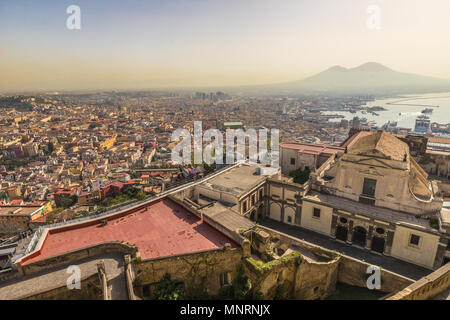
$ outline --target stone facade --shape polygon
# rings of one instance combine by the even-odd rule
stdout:
[[[152,294],[155,287],[162,279],[166,273],[170,274],[173,281],[184,284],[184,287],[187,293],[198,292],[205,292],[210,295],[217,295],[221,287],[220,280],[220,275],[226,275],[227,279],[232,280],[236,274],[237,267],[242,264],[243,254],[243,250],[240,248],[225,247],[224,249],[218,249],[184,255],[173,256],[164,258],[141,261],[136,261],[134,264],[135,272],[134,287],[136,295],[142,298],[153,298]]]
[[[450,263],[448,263],[429,275],[419,280],[393,295],[387,298],[387,300],[423,300],[427,299],[432,298],[444,292],[450,288]]]
[[[375,133],[361,132],[355,138],[348,141],[344,153],[330,156],[320,168],[311,173],[310,180],[302,185],[290,182],[285,179],[267,179],[267,193],[264,203],[263,217],[311,230],[344,242],[367,249],[375,253],[394,257],[430,269],[438,269],[445,261],[445,257],[450,256],[448,243],[450,236],[444,229],[431,226],[429,219],[440,218],[443,198],[437,183],[430,182],[427,174],[413,158],[408,144],[387,133],[380,131]],[[414,155],[422,154],[423,144],[420,138],[415,145],[412,141]],[[296,151],[291,145],[285,153]]]
[[[100,279],[98,275],[94,274],[87,278],[82,280],[80,284],[81,288],[77,289],[70,290],[65,286],[60,287],[56,288],[30,296],[20,298],[23,300],[102,300],[104,299],[103,295],[104,293]]]
[[[354,286],[363,287],[367,287],[367,281],[368,275],[366,272],[369,264],[360,261],[347,256],[342,256],[339,263],[338,282]],[[380,291],[387,293],[394,293],[403,289],[414,282],[412,280],[386,270],[381,269],[381,286]]]

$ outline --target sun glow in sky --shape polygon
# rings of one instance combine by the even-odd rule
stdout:
[[[450,0],[319,0],[315,1],[305,0],[129,0],[125,1],[109,0],[1,0],[0,5],[0,91],[44,90],[112,89],[246,85],[285,82],[302,79],[335,65],[353,67],[372,60],[396,70],[450,79]],[[66,8],[74,3],[81,8],[81,30],[66,29]],[[372,30],[367,27],[368,5],[376,5],[381,9],[380,30]]]

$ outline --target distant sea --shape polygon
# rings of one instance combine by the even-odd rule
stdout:
[[[376,111],[378,116],[368,113],[357,112],[355,113],[335,111],[327,111],[322,113],[327,114],[335,114],[342,115],[349,120],[356,116],[360,118],[365,118],[370,121],[374,121],[379,128],[381,126],[389,121],[396,122],[398,127],[410,128],[414,128],[416,116],[423,115],[421,111],[428,107],[434,110],[431,114],[426,114],[432,122],[436,122],[442,124],[446,124],[450,123],[450,92],[446,93],[431,94],[415,95],[406,95],[401,97],[377,100],[366,103],[366,107],[380,106],[388,110],[386,111]],[[330,121],[340,121],[341,117],[334,119],[330,119]]]

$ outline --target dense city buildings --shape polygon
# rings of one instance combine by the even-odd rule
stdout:
[[[424,132],[383,130],[363,119],[332,121],[335,116],[325,111],[354,110],[376,112],[363,106],[373,98],[366,96],[304,96],[296,98],[250,97],[214,92],[111,92],[90,94],[63,94],[10,97],[21,103],[20,109],[1,105],[5,111],[0,117],[1,169],[0,209],[1,255],[0,297],[14,299],[161,299],[161,285],[171,283],[177,295],[195,299],[201,297],[236,298],[228,288],[243,279],[252,283],[243,297],[314,299],[332,298],[341,286],[350,286],[354,292],[364,286],[366,262],[381,267],[384,287],[370,294],[372,298],[430,298],[445,294],[446,288],[430,279],[424,285],[434,289],[405,291],[426,276],[441,279],[448,276],[450,225],[449,138],[431,135],[432,125]],[[246,141],[246,161],[233,164],[179,163],[172,161],[172,151],[179,142],[171,138],[175,129],[183,128],[194,134],[194,121],[201,121],[202,129],[241,130],[272,128],[280,130],[279,167],[249,162],[250,140]],[[86,276],[82,281],[82,290],[74,294],[64,290],[64,271],[68,264],[80,265]],[[390,124],[383,129],[399,128]]]

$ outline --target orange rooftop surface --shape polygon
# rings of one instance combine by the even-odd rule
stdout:
[[[80,249],[104,242],[113,241],[124,241],[137,246],[143,260],[224,247],[226,243],[230,243],[232,247],[238,247],[237,243],[190,212],[169,198],[163,198],[147,205],[148,209],[143,208],[137,211],[124,214],[118,214],[113,217],[109,217],[107,225],[102,225],[101,220],[87,222],[80,225],[65,226],[49,231],[45,240],[39,252],[28,257],[21,261],[22,266],[28,264],[71,251]]]

